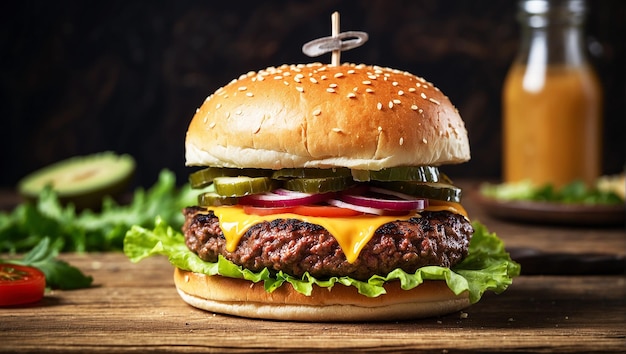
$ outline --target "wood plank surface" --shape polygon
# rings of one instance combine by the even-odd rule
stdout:
[[[88,255],[65,255],[64,258],[94,276],[95,284],[91,289],[51,292],[38,305],[0,309],[0,352],[131,352],[153,350],[167,352],[233,351],[238,352],[288,352],[326,350],[357,351],[423,350],[436,352],[473,351],[481,352],[534,351],[564,352],[623,351],[626,347],[626,276],[523,276],[516,279],[512,287],[500,295],[488,294],[478,303],[463,311],[444,316],[412,321],[369,323],[298,323],[244,319],[205,312],[189,307],[178,297],[173,284],[171,267],[165,258],[153,258],[134,265],[121,254],[92,254]]]

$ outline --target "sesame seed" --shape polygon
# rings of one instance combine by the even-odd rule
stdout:
[[[203,119],[203,123],[205,123],[206,124],[208,120],[208,117],[205,116]],[[196,114],[199,110],[200,109],[196,109]]]
[[[367,85],[371,85],[371,81],[367,80],[365,80],[361,82],[363,83],[361,84]]]
[[[321,114],[321,110],[319,109],[315,109],[317,110],[314,110],[312,114],[315,116],[319,116]]]
[[[401,104],[401,101],[399,99],[395,99],[394,98],[393,103],[397,105]]]
[[[416,87],[420,88],[421,86],[421,85],[418,81],[416,84]]]
[[[351,92],[347,94],[347,97],[350,98],[355,98],[356,96],[356,94]]]
[[[218,109],[222,106],[221,103],[217,103],[216,108],[217,109]]]
[[[377,108],[378,110],[382,110],[383,105],[381,104],[383,103],[379,102],[377,104]]]
[[[296,90],[302,93],[304,92],[304,91],[303,87],[298,86],[297,85]]]
[[[368,78],[372,80],[376,80],[377,78],[377,76],[373,75],[368,75]]]
[[[332,131],[338,133],[342,132],[343,131],[339,128],[333,128]]]
[[[392,109],[394,105],[394,102],[393,101],[389,101],[388,106],[391,110]]]
[[[398,95],[402,96],[403,94],[404,96],[404,91],[400,90],[398,91]]]
[[[399,145],[403,145],[404,140],[402,136],[399,140]]]
[[[323,75],[319,78],[322,80],[326,80],[327,78],[327,76],[325,75]]]
[[[354,74],[355,72],[355,70],[351,69],[350,71],[349,69],[347,73],[350,74]]]
[[[312,83],[317,84],[318,82],[315,78],[311,77],[309,78]]]
[[[238,110],[234,113],[237,115],[241,115],[242,113],[242,111],[240,110]]]
[[[282,76],[278,75],[273,77],[275,78],[274,79],[278,80],[282,80],[284,78]]]
[[[380,132],[382,132],[383,128],[380,126],[378,126],[377,130]]]
[[[440,102],[435,99],[431,98],[429,98],[429,102],[430,101],[438,105],[440,105]]]
[[[247,87],[246,86],[242,86],[238,88],[239,91],[243,91],[247,90]]]
[[[253,97],[254,96],[252,92],[248,92],[247,91],[246,96],[251,97]]]
[[[226,118],[229,119],[230,117],[230,112],[226,112]]]
[[[213,122],[209,124],[209,128],[211,128],[211,129],[215,127],[217,125],[215,124],[217,123]]]
[[[342,73],[337,73],[333,75],[335,76],[333,77],[338,78],[342,77],[345,75]]]
[[[370,88],[366,88],[366,92],[369,93],[374,93],[374,90]]]
[[[410,108],[415,111],[416,109],[417,111],[418,107],[417,105],[411,105],[411,107]]]
[[[393,86],[398,86],[398,82],[395,81],[393,82],[392,83]]]
[[[426,94],[422,92],[420,95],[423,99],[427,99],[427,98]]]
[[[334,83],[330,84],[329,83],[329,87],[334,88],[338,87],[338,85]]]
[[[335,89],[331,88],[327,88],[326,91],[330,93],[334,93],[336,92]]]
[[[424,144],[427,144],[427,139],[425,138],[423,138],[422,141]]]
[[[423,113],[423,109],[420,108],[418,111],[420,114]]]
[[[258,76],[257,79],[259,81],[264,81],[264,77],[262,76]]]
[[[415,92],[416,90],[416,88],[412,87],[411,86],[408,90],[410,91],[408,92]]]

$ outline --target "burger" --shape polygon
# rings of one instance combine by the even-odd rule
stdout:
[[[183,301],[202,310],[250,318],[302,321],[347,321],[396,320],[440,315],[458,311],[477,301],[486,290],[504,291],[520,268],[505,251],[499,238],[471,222],[461,203],[461,190],[438,168],[443,165],[461,163],[470,159],[470,148],[463,120],[447,96],[427,80],[404,71],[361,64],[328,65],[317,63],[272,67],[240,76],[210,95],[197,110],[186,132],[186,164],[195,168],[190,174],[190,186],[198,190],[198,204],[184,209],[185,222],[180,232],[158,222],[154,231],[135,227],[127,233],[124,251],[135,261],[153,254],[167,255],[174,266],[174,283]]]

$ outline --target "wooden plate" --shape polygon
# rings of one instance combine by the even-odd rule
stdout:
[[[608,226],[623,225],[626,220],[626,209],[625,205],[595,205],[573,204],[563,204],[547,202],[521,201],[504,201],[486,197],[477,192],[479,205],[490,215],[501,219],[546,224],[553,224],[579,226]]]

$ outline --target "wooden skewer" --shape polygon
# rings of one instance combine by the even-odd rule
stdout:
[[[339,14],[338,12],[334,12],[331,16],[331,24],[332,28],[331,29],[332,37],[338,37],[340,33],[340,21]],[[331,61],[331,65],[334,66],[338,66],[340,62],[341,49],[337,49],[339,50],[333,50],[332,52]]]

